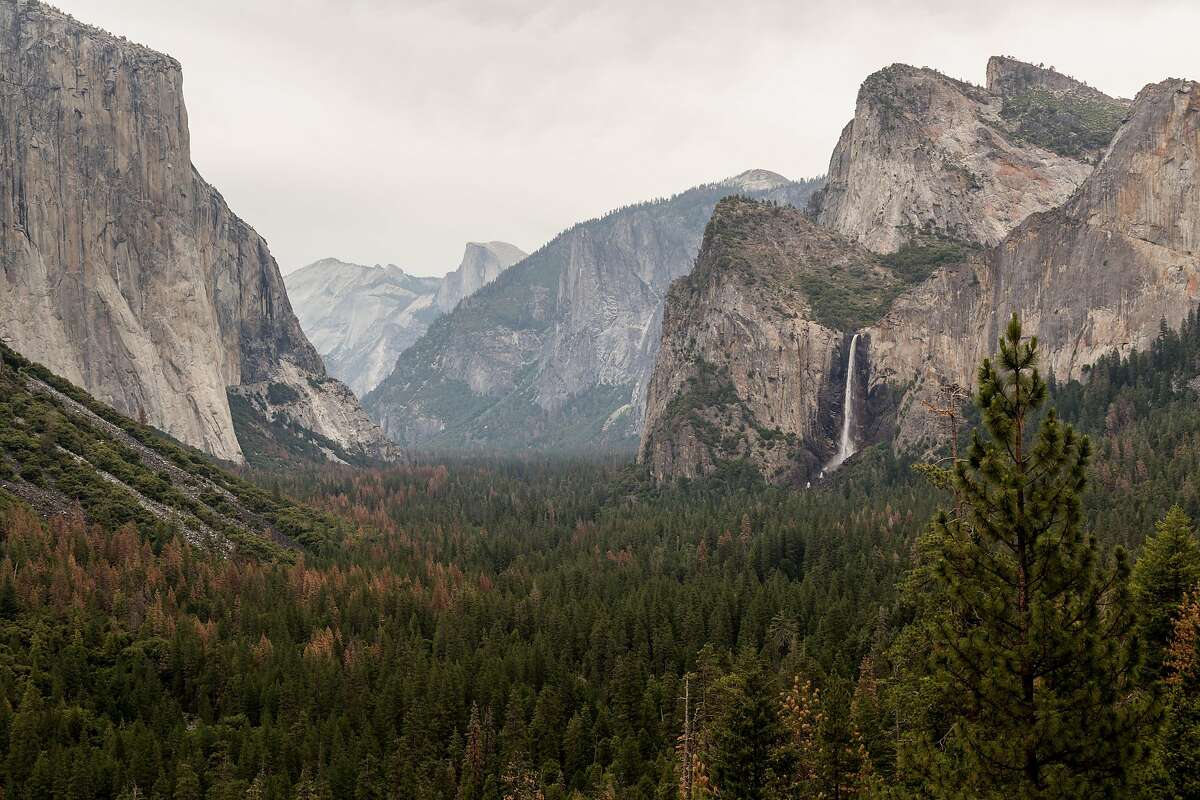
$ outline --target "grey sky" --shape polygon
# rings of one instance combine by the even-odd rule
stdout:
[[[1143,84],[1169,76],[1200,77],[1195,35],[1200,28],[1200,4],[1193,0],[965,1],[645,0],[437,0],[56,0],[76,17],[171,54],[183,62],[194,162],[239,213],[266,237],[285,272],[327,255],[363,263],[393,262],[416,274],[442,274],[456,265],[465,241],[503,239],[531,251],[568,225],[611,209],[761,166],[795,178],[824,172],[838,132],[852,114],[857,87],[868,73],[895,61],[930,67],[981,84],[987,57],[998,52],[1054,66],[1111,93],[1132,96]]]

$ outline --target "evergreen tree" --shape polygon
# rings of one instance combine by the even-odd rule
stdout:
[[[1132,685],[1138,650],[1132,631],[1126,558],[1119,548],[1110,563],[1102,563],[1095,538],[1082,533],[1079,495],[1085,485],[1090,446],[1051,410],[1036,424],[1047,390],[1039,372],[1037,338],[1025,339],[1015,314],[1001,339],[997,360],[985,359],[979,370],[977,399],[985,433],[975,430],[967,459],[956,463],[952,483],[964,509],[961,516],[938,515],[925,542],[931,566],[929,587],[947,612],[936,622],[932,656],[923,668],[951,713],[949,730],[927,731],[904,755],[905,763],[920,775],[932,797],[1111,797],[1127,783],[1129,771],[1145,757],[1144,735],[1156,716],[1156,705]]]
[[[1172,636],[1165,661],[1167,690],[1166,721],[1160,742],[1158,764],[1165,780],[1154,797],[1167,798],[1200,798],[1200,595],[1192,595],[1182,603],[1174,623]]]
[[[176,771],[175,788],[173,795],[174,800],[201,800],[201,786],[197,775],[189,763],[183,762]]]
[[[1152,676],[1157,675],[1161,667],[1163,655],[1171,637],[1175,619],[1187,594],[1200,585],[1200,550],[1191,521],[1179,506],[1174,506],[1156,526],[1156,532],[1142,546],[1133,574],[1133,585],[1143,639],[1146,644],[1146,671]]]
[[[780,763],[785,738],[769,676],[757,658],[743,657],[737,669],[719,680],[709,691],[710,700],[714,701],[715,711],[707,736],[707,750],[704,760],[709,769],[712,783],[721,797],[735,797],[741,800],[757,800],[767,797],[778,781],[791,772],[789,764]]]

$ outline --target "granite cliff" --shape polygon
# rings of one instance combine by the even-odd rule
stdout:
[[[1147,86],[1129,106],[1120,101],[1122,121],[1093,170],[1081,150],[1079,163],[1088,171],[1078,187],[1054,207],[1028,214],[991,248],[930,234],[888,239],[900,228],[884,219],[877,230],[792,224],[785,236],[769,210],[756,210],[735,240],[723,235],[725,208],[717,209],[699,263],[712,265],[673,287],[665,314],[662,354],[655,368],[640,456],[659,479],[711,473],[729,462],[748,461],[770,480],[797,483],[817,478],[833,452],[834,440],[846,413],[843,401],[850,342],[858,335],[855,372],[849,376],[854,440],[858,445],[893,437],[901,449],[919,449],[938,443],[939,429],[921,401],[941,397],[946,386],[970,387],[978,359],[993,351],[1003,323],[1016,311],[1045,344],[1044,368],[1058,379],[1083,378],[1086,367],[1104,353],[1148,348],[1162,321],[1174,327],[1200,302],[1200,84],[1179,79]],[[1062,90],[1067,108],[1093,90],[1039,68],[992,59],[988,87],[999,95]],[[871,214],[848,206],[854,198],[869,205],[882,196],[921,197],[930,190],[884,169],[877,190],[842,197],[845,219],[869,219]],[[914,130],[892,130],[898,141],[917,141],[943,125],[937,114],[922,116],[902,110],[905,102],[927,110],[924,96],[903,89],[893,97],[893,120],[907,119]],[[1007,228],[1012,214],[989,207],[971,220],[977,231]],[[694,403],[697,374],[718,375],[716,401]],[[835,232],[884,252],[872,263],[837,240]],[[836,320],[813,300],[843,294],[835,309],[865,309]],[[810,286],[815,251],[835,288]],[[877,152],[846,151],[840,143],[836,159],[861,157],[873,165],[888,161]],[[734,424],[726,424],[728,407],[740,413]],[[1057,171],[1062,162],[1044,160],[1042,168]],[[858,174],[858,165],[847,163],[841,174]],[[800,285],[791,295],[777,287]]]
[[[1043,369],[1061,380],[1084,377],[1084,369],[1104,353],[1147,349],[1163,321],[1176,329],[1200,297],[1200,83],[1176,79],[1144,87],[1095,171],[1069,200],[1060,207],[1029,218],[996,247],[940,270],[927,282],[900,297],[886,316],[866,331],[871,339],[870,381],[909,386],[913,401],[947,382],[970,387],[977,360],[992,352],[1008,315],[1016,311],[1045,344]],[[898,420],[901,444],[914,446],[929,438],[933,429],[919,402],[909,402]]]
[[[450,313],[459,302],[493,281],[504,271],[529,255],[515,246],[504,242],[494,241],[485,243],[468,243],[459,267],[441,280],[436,296],[436,304],[441,313]]]
[[[813,209],[818,221],[878,252],[893,252],[920,236],[934,235],[980,245],[995,245],[1030,214],[1056,207],[1068,198],[1090,172],[1098,145],[1108,142],[1125,112],[1125,104],[1057,73],[1002,57],[989,61],[987,88],[952,79],[931,69],[896,64],[870,76],[859,90],[854,119],[845,127],[831,157],[827,185],[814,199]]]
[[[692,189],[672,198],[623,208],[567,230],[432,324],[427,334],[401,355],[394,372],[363,400],[366,407],[393,440],[405,445],[436,448],[493,450],[633,448],[645,410],[645,389],[658,347],[663,299],[671,281],[691,271],[706,222],[719,198],[740,193],[794,205],[805,205],[816,182],[795,183],[761,169],[721,182]]]
[[[312,433],[351,454],[381,456],[391,451],[358,405],[325,379],[324,367],[292,312],[279,271],[264,240],[229,209],[221,195],[192,168],[180,64],[169,57],[91,27],[34,0],[0,2],[0,229],[0,335],[24,356],[40,362],[121,411],[225,460],[244,459],[227,394],[248,387],[277,384],[314,392],[325,409],[341,406],[338,414],[299,414],[318,427]]]
[[[833,439],[843,400],[844,370],[850,339],[843,333],[879,316],[905,281],[872,252],[815,223],[799,210],[737,198],[721,200],[708,226],[695,271],[671,285],[664,314],[662,343],[649,388],[641,456],[656,477],[700,477],[727,463],[748,460],[775,481],[796,481],[817,473],[836,448]]]

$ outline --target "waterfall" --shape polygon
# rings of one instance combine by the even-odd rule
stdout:
[[[843,416],[841,434],[838,453],[834,457],[825,467],[824,472],[831,472],[839,467],[857,451],[852,436],[853,414],[853,384],[855,373],[856,351],[859,334],[855,333],[852,338],[849,351],[843,405]]]

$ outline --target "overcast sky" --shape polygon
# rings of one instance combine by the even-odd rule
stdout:
[[[457,265],[465,241],[502,239],[532,251],[567,226],[620,205],[664,195],[752,168],[767,168],[795,178],[824,172],[838,132],[852,114],[857,87],[868,73],[895,61],[931,67],[982,84],[987,56],[1000,53],[1052,65],[1108,92],[1131,97],[1143,84],[1169,76],[1200,77],[1196,48],[1200,6],[1195,0],[950,1],[648,0],[54,0],[78,18],[171,54],[183,63],[194,162],[237,212],[266,237],[285,272],[327,255],[366,264],[393,262],[416,274],[442,274]]]

